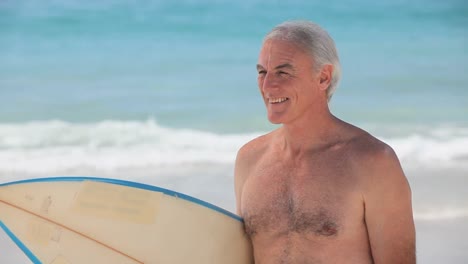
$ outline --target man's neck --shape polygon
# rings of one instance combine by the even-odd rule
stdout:
[[[284,138],[284,148],[292,154],[299,153],[313,149],[321,148],[339,140],[337,131],[340,127],[341,120],[332,115],[328,109],[306,116],[287,124],[283,124],[281,131]]]

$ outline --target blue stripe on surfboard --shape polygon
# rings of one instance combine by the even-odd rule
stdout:
[[[0,228],[4,230],[4,231],[11,239],[26,255],[34,264],[41,264],[42,262],[25,246],[18,237],[16,237],[12,231],[0,220]]]
[[[73,182],[90,180],[88,181],[102,182],[131,187],[147,190],[159,192],[195,203],[216,211],[242,222],[242,218],[235,214],[212,204],[204,201],[185,194],[155,186],[151,185],[129,181],[114,179],[93,177],[75,176],[73,177],[58,177],[38,178],[23,180],[16,181],[5,183],[0,183],[0,187],[4,186],[27,183],[46,182],[64,182],[71,181]]]

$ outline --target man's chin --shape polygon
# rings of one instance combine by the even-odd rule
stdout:
[[[276,118],[268,117],[269,122],[276,125],[284,123],[281,121],[283,120],[281,120],[278,118]]]

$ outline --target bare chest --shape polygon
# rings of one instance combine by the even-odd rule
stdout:
[[[355,203],[353,174],[346,166],[320,165],[320,163],[308,162],[300,164],[293,164],[286,161],[281,162],[273,161],[261,162],[254,169],[245,184],[242,199],[242,212],[245,222],[246,231],[252,237],[258,234],[266,234],[274,236],[280,236],[290,234],[299,234],[322,237],[336,237],[342,234],[348,224],[350,212],[354,214],[359,213],[359,206]]]

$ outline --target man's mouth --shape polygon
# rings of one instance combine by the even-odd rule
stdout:
[[[286,101],[290,99],[289,98],[283,97],[280,97],[276,98],[270,98],[268,99],[269,103],[274,104],[281,103]]]

